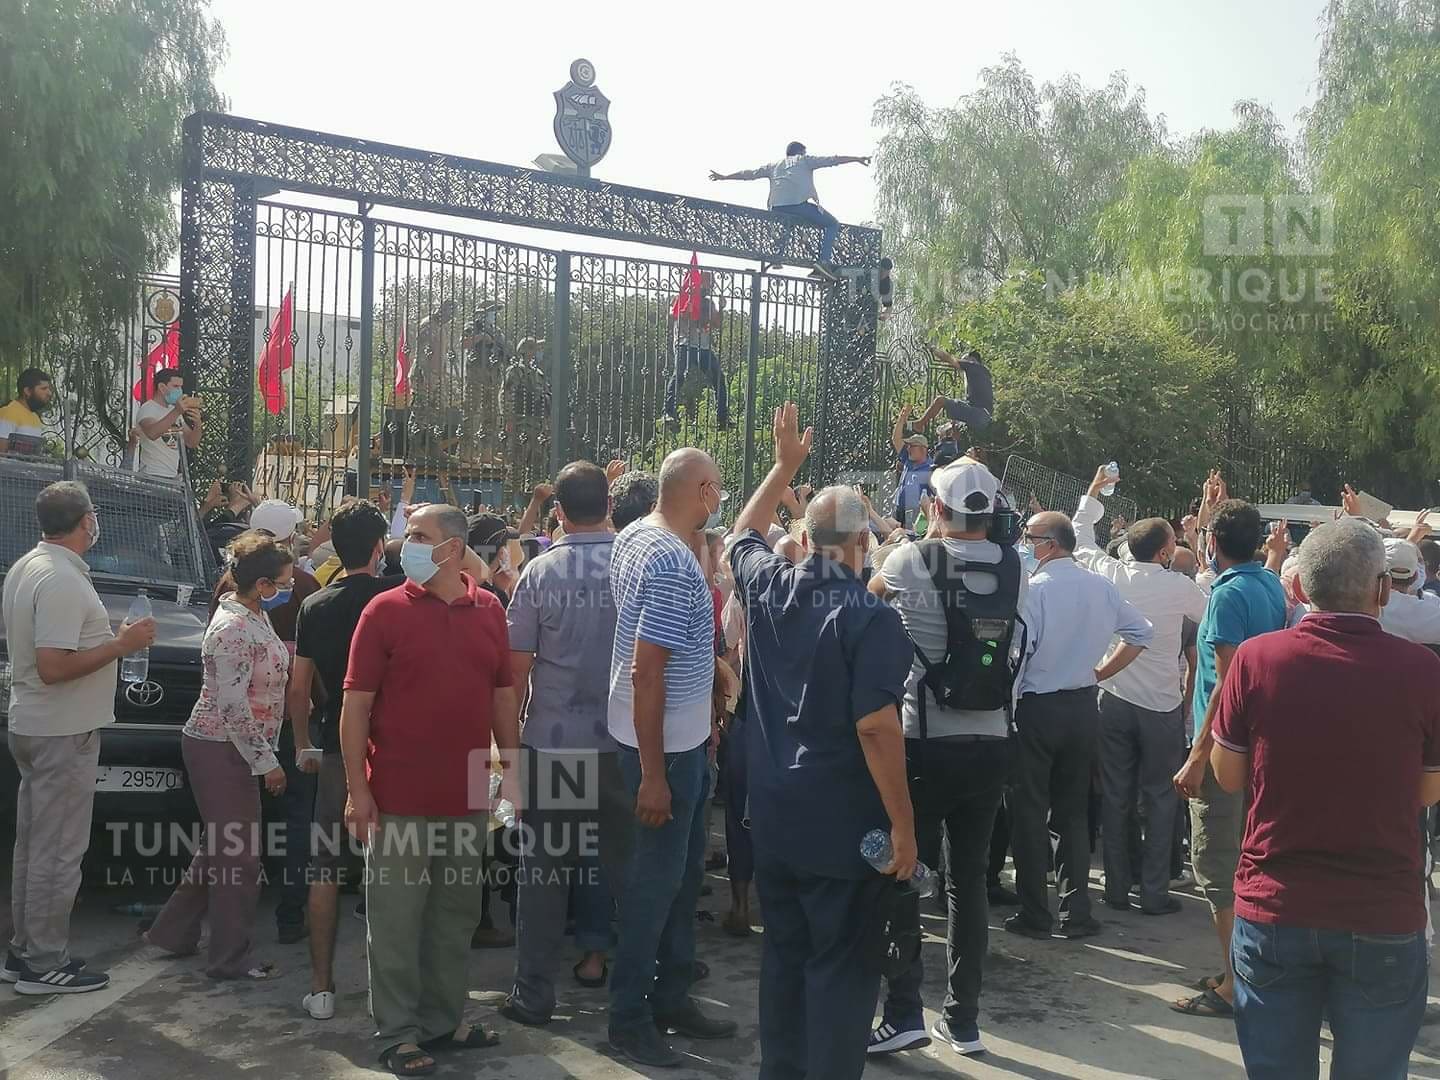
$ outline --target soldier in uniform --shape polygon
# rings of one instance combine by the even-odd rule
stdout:
[[[499,418],[496,412],[497,390],[501,384],[501,368],[511,351],[503,332],[497,324],[497,314],[503,305],[499,300],[485,300],[476,310],[463,332],[462,345],[465,355],[463,436],[460,444],[462,457],[471,462],[480,462],[487,459],[482,451],[486,438],[497,430]]]
[[[453,299],[446,299],[421,320],[415,336],[415,348],[409,400],[412,424],[415,431],[415,449],[422,455],[436,453],[443,434],[437,437],[435,429],[444,425],[443,390],[445,379],[446,355],[450,342],[456,304]]]
[[[527,490],[536,478],[546,475],[548,468],[548,441],[546,437],[550,416],[551,397],[546,374],[541,362],[545,340],[527,336],[518,344],[516,356],[508,366],[502,379],[498,402],[503,424],[506,471],[505,493],[511,498]]]

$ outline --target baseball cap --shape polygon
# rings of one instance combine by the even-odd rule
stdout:
[[[476,550],[492,548],[497,549],[509,541],[519,538],[519,533],[508,525],[505,519],[496,514],[482,513],[468,516],[468,546]]]
[[[904,441],[904,445],[918,446],[928,448],[929,444],[928,440],[924,435],[917,434],[907,437]]]
[[[930,481],[938,500],[953,513],[988,514],[995,512],[999,483],[993,474],[984,466],[967,459],[963,459],[932,473]]]
[[[1418,547],[1409,541],[1395,538],[1385,538],[1384,542],[1387,569],[1392,578],[1402,581],[1409,581],[1419,573],[1422,564]]]
[[[301,512],[295,507],[281,500],[275,499],[266,499],[253,508],[249,523],[251,528],[265,530],[282,542],[289,540],[303,519]]]

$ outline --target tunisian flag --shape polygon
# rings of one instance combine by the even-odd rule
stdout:
[[[692,259],[680,291],[673,303],[670,312],[671,316],[678,318],[683,317],[698,322],[702,314],[702,300],[701,296],[702,278],[698,262],[698,252],[692,252]]]
[[[403,396],[408,395],[410,390],[409,379],[411,361],[408,355],[405,332],[405,328],[402,324],[399,330],[399,334],[395,356],[395,366],[394,389],[397,400]]]
[[[178,320],[170,322],[160,342],[147,355],[143,363],[140,378],[132,388],[132,398],[139,403],[147,400],[153,395],[155,375],[162,370],[179,368],[179,329]]]
[[[281,413],[285,407],[286,396],[281,374],[293,366],[294,348],[291,339],[293,328],[293,283],[285,295],[270,328],[269,336],[261,352],[258,363],[258,383],[267,411],[273,415]]]

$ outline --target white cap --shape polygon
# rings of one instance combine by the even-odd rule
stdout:
[[[962,459],[932,473],[930,482],[939,501],[953,513],[974,514],[989,514],[995,512],[1000,483],[987,467],[968,459]]]
[[[1393,579],[1408,582],[1422,572],[1421,557],[1417,546],[1406,540],[1394,538],[1385,538],[1384,542],[1387,569]]]
[[[277,540],[284,542],[289,540],[304,517],[297,508],[281,500],[269,499],[261,502],[251,511],[250,524],[251,529],[262,529],[272,534]]]

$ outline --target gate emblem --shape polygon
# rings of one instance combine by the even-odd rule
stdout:
[[[579,168],[582,175],[588,175],[589,168],[600,161],[610,149],[612,131],[608,116],[610,101],[595,85],[595,68],[587,59],[577,59],[570,67],[570,81],[554,94],[557,105],[553,128],[557,141],[566,154]]]

